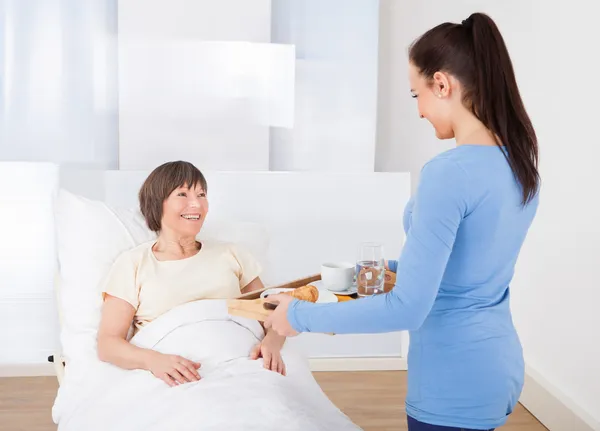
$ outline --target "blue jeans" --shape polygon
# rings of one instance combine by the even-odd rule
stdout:
[[[419,421],[407,415],[408,427],[408,431],[477,431],[471,429],[452,427],[443,426],[427,424]],[[494,429],[484,430],[487,431],[494,431]]]

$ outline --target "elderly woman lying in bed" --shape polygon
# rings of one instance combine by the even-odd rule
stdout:
[[[232,244],[201,242],[196,240],[208,211],[207,188],[206,180],[200,171],[190,163],[178,161],[166,163],[155,169],[145,181],[139,192],[140,208],[149,228],[158,234],[157,239],[124,252],[116,260],[103,285],[104,302],[98,337],[98,353],[101,360],[125,369],[145,369],[172,386],[201,379],[197,369],[202,365],[185,358],[137,347],[127,341],[128,332],[133,322],[136,331],[176,306],[199,299],[224,299],[236,297],[243,293],[264,288],[259,276],[261,268],[252,256]],[[262,341],[255,346],[250,355],[253,359],[263,358],[265,368],[285,375],[285,367],[280,352],[286,338],[268,330]]]

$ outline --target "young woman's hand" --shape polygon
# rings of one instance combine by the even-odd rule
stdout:
[[[277,305],[276,309],[271,313],[264,323],[264,327],[269,330],[271,330],[284,337],[289,337],[298,335],[298,332],[294,330],[287,318],[287,313],[290,303],[296,300],[291,295],[281,294],[274,295],[270,295],[266,298],[266,302]]]
[[[286,367],[281,355],[281,351],[285,338],[278,335],[273,332],[269,332],[260,343],[256,344],[251,351],[250,357],[253,361],[261,357],[263,358],[264,366],[265,368],[283,375],[286,376]]]
[[[387,270],[395,273],[397,272],[398,260],[386,260],[384,261],[385,269]]]
[[[200,376],[197,370],[201,365],[180,356],[160,353],[152,350],[147,361],[147,369],[155,376],[159,378],[172,387],[189,382],[200,381]]]

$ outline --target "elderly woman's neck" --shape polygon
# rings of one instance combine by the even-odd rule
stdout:
[[[186,257],[191,256],[197,253],[201,245],[197,242],[195,237],[178,237],[174,235],[171,235],[165,232],[161,232],[153,248],[154,251],[162,254],[166,254],[174,256]]]

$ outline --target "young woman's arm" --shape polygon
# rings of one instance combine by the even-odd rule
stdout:
[[[367,333],[388,332],[417,329],[421,326],[433,306],[455,239],[460,224],[467,211],[469,196],[468,180],[466,174],[458,164],[452,160],[441,158],[428,163],[423,170],[419,187],[416,196],[411,225],[404,248],[398,262],[396,284],[391,292],[354,301],[326,304],[315,304],[294,300],[289,306],[287,317],[292,327],[299,332],[338,333]]]
[[[197,370],[201,365],[175,355],[166,355],[153,350],[140,348],[128,342],[126,338],[134,316],[135,310],[131,304],[124,300],[107,294],[103,305],[101,321],[98,333],[97,345],[99,359],[125,369],[142,369],[150,371],[157,377],[161,379],[171,386],[201,379]]]

